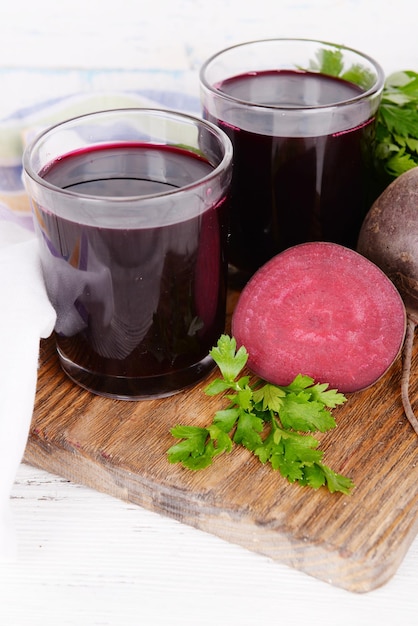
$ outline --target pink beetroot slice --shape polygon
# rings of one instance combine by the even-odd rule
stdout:
[[[288,385],[299,374],[308,375],[318,382],[326,383],[344,393],[357,391],[372,385],[387,371],[399,354],[404,340],[406,323],[405,307],[399,293],[387,276],[373,263],[358,253],[340,245],[326,242],[314,242],[297,245],[279,254],[258,270],[242,291],[232,318],[232,334],[239,345],[244,345],[249,353],[248,367],[261,378],[278,385]]]

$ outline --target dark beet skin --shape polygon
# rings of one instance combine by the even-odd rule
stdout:
[[[414,168],[400,176],[390,184],[374,203],[365,218],[359,236],[357,248],[358,252],[367,257],[380,267],[395,284],[404,300],[408,313],[414,316],[418,323],[418,168]]]
[[[315,381],[326,383],[344,393],[357,391],[372,385],[387,371],[399,354],[404,341],[406,320],[405,308],[399,293],[387,276],[374,264],[356,252],[337,244],[322,242],[314,242],[294,246],[277,255],[260,269],[247,284],[240,296],[232,318],[232,333],[239,345],[244,345],[249,353],[248,366],[256,374],[267,381],[280,385],[288,385],[297,374],[310,375]]]
[[[418,419],[413,410],[409,396],[409,386],[415,330],[418,323],[418,168],[416,167],[397,177],[375,201],[365,218],[359,236],[357,250],[381,268],[397,288],[405,304],[408,317],[406,337],[403,349],[403,366],[401,386],[401,393],[404,410],[409,421],[418,436]]]

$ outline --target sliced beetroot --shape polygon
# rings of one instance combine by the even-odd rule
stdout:
[[[232,318],[232,333],[239,346],[244,344],[249,354],[248,366],[258,376],[276,385],[288,385],[297,374],[310,375],[315,381],[326,383],[344,393],[357,391],[372,385],[387,371],[399,354],[404,340],[406,323],[405,307],[399,293],[387,276],[373,263],[355,251],[333,243],[315,242],[297,245],[279,254],[263,266],[246,285],[240,296]]]

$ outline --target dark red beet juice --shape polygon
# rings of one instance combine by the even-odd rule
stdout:
[[[43,270],[48,276],[49,296],[57,311],[57,345],[64,370],[79,384],[102,394],[129,398],[168,395],[195,382],[214,367],[208,353],[224,330],[226,287],[225,233],[224,224],[225,199],[191,219],[181,219],[181,210],[175,208],[173,199],[173,217],[165,216],[164,226],[118,228],[94,225],[94,215],[90,224],[75,215],[68,219],[53,214],[39,205],[35,206],[37,228],[41,229]],[[50,164],[41,174],[43,178],[57,187],[85,195],[115,197],[145,196],[177,189],[201,179],[214,169],[205,159],[179,148],[155,145],[125,144],[105,146],[74,152]],[[148,223],[152,223],[153,204],[150,199]]]
[[[268,119],[267,114],[258,116],[257,111],[250,112],[247,118],[234,117],[232,105],[228,116],[217,117],[205,110],[205,117],[219,126],[231,138],[234,149],[234,161],[231,198],[231,211],[229,261],[248,277],[274,255],[290,246],[307,241],[324,240],[339,243],[355,249],[359,229],[368,207],[367,188],[367,151],[373,129],[372,118],[356,126],[346,119],[346,131],[325,133],[315,130],[315,120],[309,109],[345,102],[363,93],[358,86],[335,77],[309,72],[288,70],[253,73],[237,76],[224,81],[216,88],[235,99],[266,107],[275,106],[290,110],[308,107],[306,117],[310,116],[309,128],[304,128],[304,112],[299,110],[298,124],[293,128],[289,123],[289,133],[277,132],[274,114]]]

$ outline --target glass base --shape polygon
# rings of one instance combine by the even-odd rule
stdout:
[[[209,355],[199,362],[187,368],[159,376],[141,377],[134,377],[112,376],[89,371],[72,362],[57,348],[61,367],[68,377],[74,382],[83,388],[97,395],[115,399],[132,401],[149,400],[167,397],[174,395],[197,384],[212,372],[216,364]]]

